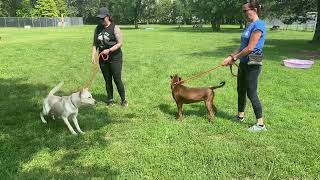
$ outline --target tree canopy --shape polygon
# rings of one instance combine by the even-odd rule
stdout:
[[[65,15],[66,16],[79,16],[83,17],[85,23],[96,23],[95,17],[99,7],[107,6],[116,22],[120,24],[134,24],[137,29],[139,23],[161,23],[166,24],[180,23],[191,24],[194,17],[203,23],[211,24],[213,31],[220,31],[220,25],[226,23],[243,25],[243,15],[241,11],[242,4],[248,1],[244,0],[158,0],[0,0],[0,16],[16,16],[20,17],[35,16],[49,17]],[[263,0],[264,10],[263,16],[280,18],[287,23],[291,23],[295,21],[299,21],[303,22],[307,21],[306,16],[306,12],[317,12],[320,8],[320,0]],[[314,40],[320,42],[320,23],[318,23],[316,30]],[[319,12],[317,20],[320,20]]]

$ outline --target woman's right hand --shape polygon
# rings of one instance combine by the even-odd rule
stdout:
[[[97,54],[96,56],[97,50],[95,46],[93,46],[92,49],[92,62],[93,64],[97,64],[97,57],[96,59]]]
[[[94,56],[92,56],[92,62],[93,64],[97,64],[96,57]]]
[[[234,62],[232,57],[230,56],[228,56],[228,57],[224,59],[223,64],[224,66],[228,66],[233,64],[233,62]]]

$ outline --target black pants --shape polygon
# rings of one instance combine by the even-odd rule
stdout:
[[[238,100],[238,111],[240,112],[244,112],[246,104],[246,95],[250,99],[255,115],[257,119],[262,118],[262,109],[260,101],[257,94],[258,78],[259,75],[261,71],[262,66],[260,65],[248,65],[245,63],[240,63],[240,66],[238,72],[237,84]]]
[[[117,60],[113,61],[110,59],[107,61],[105,61],[99,60],[100,68],[102,72],[106,85],[107,97],[107,101],[113,99],[113,88],[112,79],[113,79],[116,85],[117,89],[122,101],[126,100],[125,99],[125,91],[123,83],[121,78],[122,66],[122,60]]]

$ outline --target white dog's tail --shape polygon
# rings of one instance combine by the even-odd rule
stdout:
[[[52,89],[49,93],[49,95],[53,95],[55,93],[60,89],[64,82],[63,81],[61,82]]]

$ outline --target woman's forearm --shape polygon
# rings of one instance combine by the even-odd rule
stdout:
[[[232,56],[234,56],[240,52],[240,48],[237,49],[230,54]]]
[[[96,56],[97,51],[96,46],[93,46],[92,49],[92,57]]]
[[[122,44],[118,43],[116,44],[108,50],[111,50],[109,51],[113,52],[119,49],[120,47],[121,49]]]
[[[251,53],[251,50],[247,47],[243,49],[243,50],[238,52],[237,54],[233,55],[233,59],[236,60],[246,56]]]

